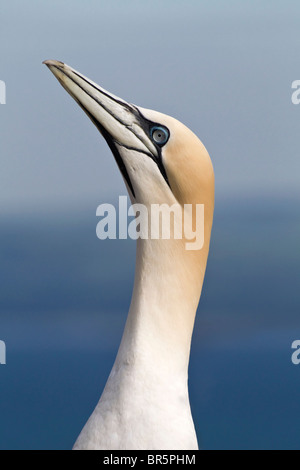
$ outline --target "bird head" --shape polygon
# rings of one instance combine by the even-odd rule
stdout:
[[[180,122],[173,118],[158,112],[146,109],[130,104],[108,92],[69,66],[59,61],[48,60],[44,62],[67,91],[78,103],[96,126],[106,140],[115,158],[127,186],[131,199],[136,203],[163,203],[176,201],[181,204],[192,204],[196,202],[202,202],[207,192],[211,193],[213,189],[213,170],[210,158],[203,144],[193,132]]]

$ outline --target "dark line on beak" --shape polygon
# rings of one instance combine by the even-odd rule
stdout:
[[[75,100],[91,120],[103,136],[112,152],[119,168],[129,187],[135,199],[135,193],[125,165],[116,147],[115,143],[130,150],[133,150],[146,155],[154,161],[170,189],[172,190],[162,161],[161,148],[154,144],[157,151],[157,156],[147,151],[128,146],[114,139],[100,122],[91,114],[74,94],[61,82],[61,83],[66,90]],[[90,86],[102,94],[126,109],[135,116],[141,127],[147,135],[151,126],[155,124],[144,117],[140,110],[135,106],[121,101],[102,90],[72,69],[71,72]],[[142,139],[133,131],[131,127],[123,123],[118,116],[117,116],[94,96],[82,87],[68,72],[56,65],[50,65],[65,75],[88,96],[92,99],[117,121],[127,129],[145,145]]]
[[[135,110],[136,108],[125,102],[121,101],[116,98],[112,96],[107,92],[106,92],[98,87],[94,84],[89,81],[89,80],[82,76],[78,73],[76,71],[72,70],[72,74],[73,73],[88,84],[88,85],[92,87],[105,96],[109,98],[113,101],[126,108],[130,111],[132,112],[133,107]],[[68,76],[70,75],[67,76],[70,78],[72,78]]]
[[[107,131],[94,117],[81,103],[80,105],[81,107],[97,128],[102,135],[106,141],[115,159],[119,169],[125,180],[134,198],[135,198],[135,192],[131,181],[125,165],[122,158],[119,153],[115,145],[113,140],[110,135]]]
[[[100,106],[118,122],[127,129],[145,146],[143,140],[133,131],[131,127],[127,125],[117,116],[108,108],[100,101],[94,96],[86,90],[79,84],[75,81],[73,77],[69,75],[66,71],[55,65],[51,66],[56,68],[65,75],[77,86],[92,99]],[[90,83],[86,78],[82,77],[77,73],[72,69],[72,73],[81,79],[96,90],[113,101],[117,103],[127,109],[130,113],[135,115],[140,123],[140,118],[141,114],[138,109],[134,106],[132,106],[125,102],[120,101],[98,88],[93,84]],[[141,150],[144,153],[148,155],[153,158],[152,154],[146,152]],[[78,99],[75,100],[79,103]],[[71,93],[67,90],[69,94]]]

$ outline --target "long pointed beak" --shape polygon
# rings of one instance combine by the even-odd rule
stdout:
[[[61,84],[66,90],[78,103],[87,113],[91,117],[103,126],[113,139],[122,146],[137,147],[139,151],[156,154],[156,148],[143,132],[144,125],[141,126],[141,115],[136,107],[108,92],[69,66],[59,61],[48,60],[43,62],[50,69]]]
[[[97,127],[104,137],[109,145],[115,157],[120,169],[132,192],[134,193],[126,168],[119,153],[116,148],[116,144],[146,154],[156,161],[159,159],[159,153],[157,148],[153,143],[149,136],[149,129],[151,124],[141,113],[137,107],[123,100],[108,92],[72,68],[61,62],[52,60],[48,60],[44,62],[69,94],[73,97]]]

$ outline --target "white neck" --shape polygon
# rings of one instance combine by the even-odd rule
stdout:
[[[168,376],[179,374],[183,380],[187,378],[187,372],[193,326],[199,297],[195,299],[187,299],[185,276],[186,267],[172,251],[176,242],[170,247],[170,240],[152,240],[138,240],[137,249],[136,275],[132,300],[122,341],[117,358],[116,363],[119,367],[124,361],[134,367],[142,367],[146,368],[150,365],[153,371],[161,372],[162,368],[168,371]]]
[[[74,448],[105,449],[197,449],[197,440],[190,409],[187,381],[190,346],[196,310],[200,295],[205,268],[198,270],[198,279],[194,279],[194,272],[190,268],[191,259],[182,248],[182,240],[138,240],[136,274],[132,301],[122,340],[116,360],[99,403],[79,437]]]

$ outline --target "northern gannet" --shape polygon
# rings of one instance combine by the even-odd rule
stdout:
[[[108,143],[123,176],[132,202],[144,204],[148,208],[152,204],[193,204],[204,204],[205,210],[204,227],[204,245],[201,250],[193,251],[186,249],[185,239],[137,239],[136,273],[132,298],[125,329],[116,359],[99,402],[80,434],[72,449],[137,450],[198,450],[198,444],[190,407],[188,388],[188,369],[191,341],[195,316],[201,293],[208,256],[214,206],[214,172],[210,158],[204,146],[191,130],[172,117],[133,105],[113,95],[62,62],[49,60],[44,62],[66,90],[76,101],[94,123]]]

